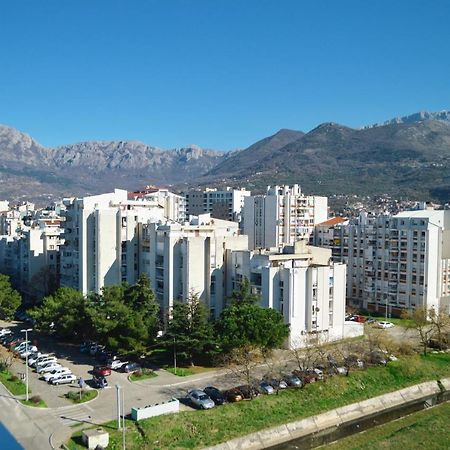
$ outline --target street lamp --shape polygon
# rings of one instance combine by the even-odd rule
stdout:
[[[20,331],[25,333],[25,344],[26,366],[25,371],[26,369],[26,401],[30,400],[29,399],[29,389],[28,370],[28,332],[30,332],[33,330],[31,329],[23,329]]]
[[[118,430],[122,429],[122,442],[123,450],[125,450],[126,446],[125,441],[125,423],[124,400],[124,391],[122,387],[120,385],[116,384],[117,402],[117,410],[118,426]]]

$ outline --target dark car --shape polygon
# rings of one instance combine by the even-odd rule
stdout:
[[[243,395],[239,389],[235,388],[232,388],[224,392],[225,398],[230,402],[237,402],[243,400]]]
[[[220,390],[215,387],[211,386],[207,386],[202,390],[213,400],[216,405],[221,405],[225,403],[226,399],[224,395]]]
[[[241,385],[243,386],[238,386],[237,389],[241,392],[244,399],[249,399],[254,398],[260,395],[259,391],[256,387],[247,385]]]
[[[108,385],[108,383],[105,377],[104,376],[101,376],[97,377],[93,377],[93,384],[95,388],[101,389],[106,388]]]
[[[383,353],[379,352],[371,352],[369,356],[369,360],[372,364],[387,365],[387,359],[385,355]]]
[[[110,368],[106,366],[94,366],[94,368],[92,372],[94,376],[107,376],[111,375],[111,371],[112,372]]]
[[[308,384],[313,383],[320,380],[318,379],[320,378],[319,374],[312,370],[306,370],[302,371],[298,370],[293,370],[292,374],[297,377],[301,380],[303,384]]]
[[[287,384],[289,387],[293,387],[300,388],[303,386],[303,383],[301,379],[295,375],[285,375],[284,374],[283,379]]]
[[[122,370],[127,373],[133,372],[141,369],[141,365],[135,362],[130,362],[123,366]]]

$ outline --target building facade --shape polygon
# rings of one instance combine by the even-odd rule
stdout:
[[[285,245],[292,245],[297,241],[303,239],[309,240],[314,231],[314,226],[326,220],[328,216],[328,202],[327,197],[309,196],[303,194],[299,186],[296,184],[291,187],[287,186],[268,186],[266,194],[246,197],[244,201],[243,224],[244,234],[249,235],[249,249],[264,248],[281,248]]]
[[[331,250],[306,245],[306,241],[300,241],[291,246],[285,246],[282,252],[263,250],[228,251],[227,265],[227,294],[231,295],[232,291],[238,288],[244,277],[250,281],[252,292],[261,296],[261,306],[275,309],[283,315],[285,322],[290,325],[290,334],[288,346],[292,348],[301,347],[309,336],[314,335],[322,341],[330,341],[341,339],[348,334],[345,326],[346,264],[331,262]]]
[[[424,306],[428,309],[432,307],[449,310],[450,296],[450,210],[416,210],[402,212],[393,216],[371,216],[364,213],[358,219],[333,223],[325,223],[316,227],[314,239],[316,245],[332,249],[333,260],[347,263],[347,297],[351,305],[368,310],[398,315],[402,311]]]
[[[222,190],[208,188],[204,190],[191,190],[185,194],[187,215],[200,215],[208,212],[212,217],[224,220],[240,222],[245,198],[251,195],[251,192],[244,189],[236,189],[228,187]]]

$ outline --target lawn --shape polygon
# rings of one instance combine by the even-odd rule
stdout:
[[[22,395],[26,393],[26,387],[24,383],[17,377],[12,375],[9,371],[0,371],[0,382],[14,395]],[[29,394],[31,391],[29,388]]]
[[[340,440],[332,444],[326,444],[327,450],[362,450],[403,449],[408,450],[410,449],[421,448],[429,450],[450,449],[449,416],[450,418],[450,403],[444,403],[436,407],[418,412],[402,418],[366,431]]]
[[[190,366],[188,367],[177,367],[176,369],[173,367],[164,367],[165,370],[175,375],[183,377],[186,376],[198,374],[210,371],[216,370],[218,369],[214,367],[194,366]]]
[[[39,398],[38,401],[34,400],[34,401],[30,399],[31,400],[25,401],[27,400],[21,400],[21,403],[27,406],[35,407],[40,408],[47,408],[45,401]]]
[[[91,400],[97,397],[98,393],[98,391],[93,389],[88,389],[90,390],[86,390],[78,391],[71,391],[65,394],[64,396],[76,404],[83,403]]]
[[[128,377],[131,382],[144,380],[147,379],[154,378],[158,376],[158,374],[151,370],[150,370],[144,369],[146,370],[138,371],[134,372]]]
[[[189,411],[144,420],[137,423],[127,421],[127,449],[164,449],[199,448],[215,444],[253,432],[310,416],[348,404],[363,400],[428,380],[433,380],[450,375],[450,354],[439,353],[422,356],[410,356],[391,363],[386,367],[382,366],[372,367],[365,371],[352,371],[348,377],[333,377],[325,383],[316,383],[299,390],[286,390],[277,395],[260,397],[252,401],[229,404],[206,411]],[[121,438],[111,421],[109,449],[121,449]],[[78,440],[75,434],[73,439],[68,443],[69,449],[82,448],[77,445]]]

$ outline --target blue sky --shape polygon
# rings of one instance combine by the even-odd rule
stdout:
[[[244,147],[284,127],[308,131],[323,122],[332,121],[355,127],[422,110],[450,109],[450,0],[307,1],[266,0],[140,0],[44,0],[4,1],[0,2],[0,122],[27,132],[43,144],[49,146],[95,139],[134,139],[165,148],[195,143],[204,147],[225,150]]]

